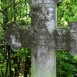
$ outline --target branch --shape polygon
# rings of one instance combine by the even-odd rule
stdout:
[[[3,12],[4,11],[0,10],[0,11],[3,15]]]
[[[0,11],[3,15],[5,10],[6,11],[10,6],[11,6],[12,2],[5,8],[6,9],[0,10]],[[19,2],[14,6],[16,7],[20,2]]]
[[[2,22],[0,22],[1,26],[3,29],[4,31],[4,27]]]

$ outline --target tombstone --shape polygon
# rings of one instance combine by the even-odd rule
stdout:
[[[69,50],[71,54],[75,54],[77,50],[76,45],[77,47],[77,30],[76,26],[77,24],[76,22],[72,23],[71,22],[71,27],[63,28],[65,29],[59,28],[57,28],[56,25],[57,25],[56,18],[56,7],[57,1],[55,0],[32,0],[31,5],[31,10],[32,16],[31,16],[32,18],[31,27],[26,30],[26,31],[19,28],[18,24],[16,23],[12,23],[11,27],[7,29],[5,36],[5,40],[7,44],[11,46],[14,51],[20,50],[18,49],[24,47],[30,48],[32,49],[31,58],[32,63],[31,68],[31,77],[56,77],[56,55],[55,50]]]

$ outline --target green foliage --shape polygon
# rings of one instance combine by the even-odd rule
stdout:
[[[0,77],[20,77],[18,76],[23,77],[21,76],[27,77],[28,74],[29,76],[30,68],[31,63],[30,65],[31,60],[30,55],[31,57],[31,53],[30,49],[25,48],[21,49],[17,52],[15,52],[9,47],[8,46],[4,40],[4,35],[6,31],[7,25],[9,23],[13,21],[19,22],[17,21],[23,21],[23,22],[18,24],[22,27],[19,28],[23,27],[21,26],[26,27],[28,25],[30,25],[31,21],[30,15],[29,14],[30,10],[30,6],[27,2],[27,0],[0,0]]]
[[[77,74],[77,65],[76,67],[77,63],[77,60],[74,59],[73,56],[70,55],[68,51],[57,51],[57,77],[72,77]]]
[[[18,53],[17,51],[16,56],[23,57],[21,58],[27,57],[27,53],[29,52],[28,49],[25,48],[21,49]]]
[[[70,22],[72,22],[75,21],[73,22],[77,21],[77,3],[76,5],[77,1],[77,0],[62,0],[62,2],[58,4],[58,25],[62,27],[64,27],[68,26],[69,21]]]
[[[57,77],[77,77],[77,56],[72,56],[68,53],[71,51],[67,52],[69,51],[57,51]],[[62,2],[57,5],[58,7],[58,11],[57,9],[58,13],[58,26],[63,27],[67,27],[69,24],[69,22],[77,22],[77,0],[62,0]]]
[[[2,22],[4,17],[2,13],[0,13],[0,22]]]

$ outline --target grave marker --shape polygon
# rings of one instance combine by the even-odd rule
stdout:
[[[12,28],[7,29],[5,37],[5,41],[12,47],[12,43],[11,44],[10,42],[10,38],[11,40],[11,42],[14,40],[9,37],[12,35],[16,36],[15,37],[15,41],[17,43],[18,41],[19,45],[20,43],[19,48],[22,47],[27,47],[32,49],[31,62],[32,60],[31,73],[31,77],[56,77],[56,55],[55,50],[67,50],[71,51],[72,55],[73,53],[77,53],[76,50],[77,52],[77,30],[76,26],[77,24],[76,22],[72,23],[72,26],[71,27],[63,28],[65,29],[60,28],[56,28],[57,23],[56,20],[56,7],[57,1],[55,0],[32,0],[31,5],[31,14],[32,12],[31,20],[32,18],[31,26],[28,30],[24,31],[25,30],[20,30],[18,26],[15,26],[17,27],[16,29],[18,30],[15,30],[15,27],[14,25],[15,23],[11,25]],[[13,32],[9,33],[10,31],[10,29],[12,29],[11,31]],[[11,48],[14,50],[16,49]]]

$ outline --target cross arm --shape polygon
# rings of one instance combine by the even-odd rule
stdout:
[[[27,26],[25,25],[18,26],[21,25],[15,22],[11,22],[13,23],[10,23],[7,25],[8,27],[6,31],[5,36],[4,38],[6,43],[11,46],[11,47],[14,51],[18,51],[21,47],[25,47],[30,48],[32,45],[33,39],[32,32],[32,28],[31,27],[25,28]],[[22,28],[23,28],[23,29],[22,30]]]
[[[58,50],[64,50],[62,49],[66,50],[70,50],[70,45],[71,39],[70,30],[67,28],[64,29],[60,28],[56,28],[53,33],[53,36],[55,45],[55,49]]]
[[[77,23],[75,22],[73,23],[72,24],[71,22],[70,27],[64,28],[56,28],[53,33],[53,37],[55,45],[55,49],[58,50],[67,50],[71,52],[69,53],[76,54],[77,54]]]

